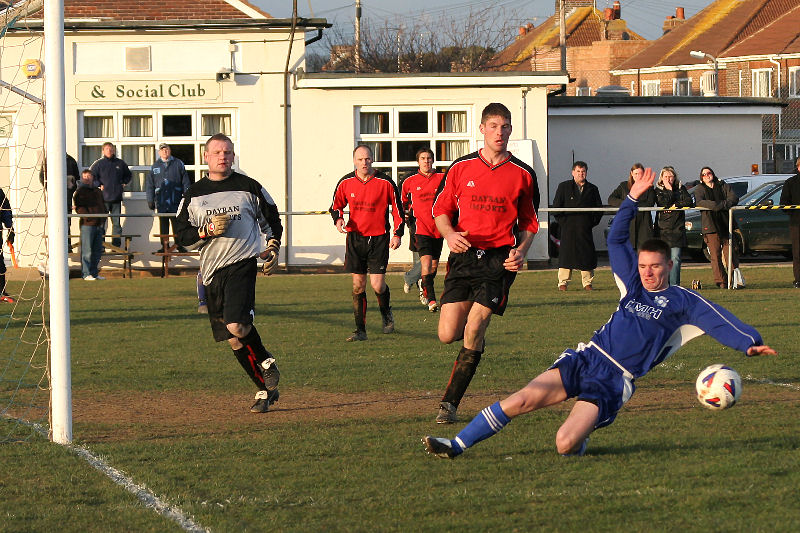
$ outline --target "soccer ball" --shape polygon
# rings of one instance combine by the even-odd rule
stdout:
[[[742,387],[740,375],[731,368],[722,364],[714,364],[701,371],[696,381],[696,389],[699,402],[705,407],[714,410],[726,409],[733,406],[740,396]]]

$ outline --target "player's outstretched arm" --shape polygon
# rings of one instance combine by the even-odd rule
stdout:
[[[777,355],[777,352],[773,349],[766,345],[760,345],[756,346],[752,346],[747,350],[746,355],[749,356],[772,355]]]
[[[647,168],[639,179],[634,181],[629,192],[630,196],[635,199],[639,198],[652,188],[656,175],[652,168]]]

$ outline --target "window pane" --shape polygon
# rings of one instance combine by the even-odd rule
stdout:
[[[187,173],[190,183],[195,183],[196,179],[196,174],[194,170],[187,170]]]
[[[192,136],[192,119],[191,115],[167,115],[162,118],[163,130],[163,135],[168,137],[177,136],[189,137]]]
[[[150,171],[142,170],[132,170],[132,179],[130,184],[126,190],[130,192],[145,192],[145,180],[147,175]]]
[[[91,164],[102,156],[102,146],[83,146],[81,150],[81,162],[82,168],[88,168]]]
[[[467,132],[467,115],[466,111],[440,111],[438,114],[438,132],[443,133],[463,133]]]
[[[378,170],[387,176],[393,179],[394,179],[393,172],[391,167],[387,167],[375,166],[377,167],[373,167]]]
[[[111,138],[114,136],[113,117],[109,116],[103,116],[99,117],[95,116],[84,116],[84,138]]]
[[[196,165],[195,156],[195,145],[191,144],[170,144],[171,152],[172,156],[182,161],[186,165]]]
[[[437,160],[442,161],[453,161],[469,153],[469,141],[465,140],[457,140],[453,141],[439,141],[436,143],[437,153]]]
[[[389,112],[361,112],[359,118],[361,134],[384,134],[389,132]]]
[[[391,141],[367,141],[361,143],[371,148],[373,152],[373,157],[375,162],[392,162],[392,150]]]
[[[126,162],[128,166],[149,166],[155,161],[155,150],[153,145],[123,145],[121,148],[121,158]]]
[[[231,114],[203,114],[201,121],[201,131],[203,136],[211,136],[217,133],[222,133],[226,135],[232,135],[231,120]]]
[[[152,116],[123,116],[123,137],[152,137]]]
[[[430,142],[427,140],[416,140],[412,141],[397,141],[397,161],[416,161],[416,151],[422,148],[430,148]]]
[[[399,123],[398,128],[399,133],[428,133],[428,113],[424,111],[414,111],[412,112],[398,112],[398,119]]]
[[[398,170],[398,183],[397,181],[398,186],[402,186],[403,181],[408,177],[417,173],[419,169],[415,166],[413,167],[399,167]]]

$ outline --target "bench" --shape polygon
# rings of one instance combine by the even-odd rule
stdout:
[[[134,252],[130,249],[131,239],[140,237],[142,235],[126,234],[120,234],[118,235],[107,235],[106,238],[119,238],[123,240],[122,246],[118,247],[104,240],[103,244],[104,250],[101,257],[120,257],[123,261],[123,277],[132,278],[132,263],[134,256],[142,254],[139,252]],[[80,261],[80,235],[68,235],[69,248],[68,252],[73,255]],[[76,242],[71,241],[74,238]]]
[[[161,257],[162,262],[161,277],[169,277],[169,266],[170,262],[173,257],[199,257],[200,253],[199,251],[186,251],[184,252],[178,251],[178,247],[177,243],[169,244],[170,239],[174,239],[174,234],[154,234],[153,236],[159,239],[161,246],[161,251],[153,252],[153,255]]]

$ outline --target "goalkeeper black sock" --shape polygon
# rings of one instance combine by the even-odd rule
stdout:
[[[0,274],[0,296],[5,295],[6,279],[6,278],[5,274]]]
[[[353,309],[356,328],[357,331],[366,332],[366,322],[367,300],[365,292],[353,293]]]
[[[383,317],[387,316],[390,311],[390,290],[387,284],[385,291],[382,293],[375,292],[377,298],[380,310]]]
[[[450,403],[455,406],[458,406],[475,373],[481,358],[482,351],[472,350],[462,347],[454,364],[449,383],[441,401]]]
[[[434,279],[437,273],[433,273],[427,274],[422,276],[423,291],[425,296],[429,302],[436,301],[436,298],[434,286]]]
[[[263,389],[265,385],[260,365],[265,360],[273,357],[265,348],[255,327],[251,326],[250,333],[239,339],[243,346],[239,349],[233,350],[236,357],[240,364],[251,379],[258,387]]]

